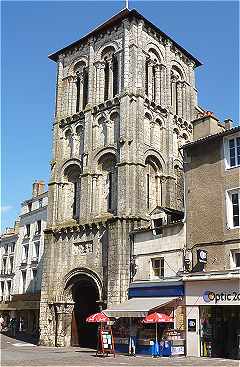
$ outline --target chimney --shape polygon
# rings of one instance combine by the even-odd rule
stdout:
[[[218,119],[214,116],[213,112],[209,111],[205,111],[203,115],[199,118],[193,121],[193,139],[194,141],[201,138],[214,134],[221,132],[225,129],[224,128],[220,123]]]
[[[229,119],[225,119],[224,121],[225,127],[226,130],[230,130],[232,128],[233,122],[230,118]]]
[[[33,198],[38,196],[44,193],[45,189],[45,182],[41,180],[37,181],[36,180],[33,184],[32,195]]]

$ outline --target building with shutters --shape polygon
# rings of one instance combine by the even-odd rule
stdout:
[[[21,204],[21,211],[17,222],[14,229],[9,229],[1,236],[0,249],[0,274],[1,293],[0,314],[2,312],[8,322],[11,317],[16,317],[19,329],[29,334],[33,334],[37,335],[39,323],[40,296],[42,279],[42,257],[44,249],[44,237],[43,232],[46,226],[47,218],[47,210],[48,198],[43,181],[37,181],[33,183],[32,197]]]

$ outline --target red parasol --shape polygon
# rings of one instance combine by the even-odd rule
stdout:
[[[145,319],[141,322],[146,323],[160,323],[173,322],[173,318],[172,317],[165,314],[155,312],[155,313],[150,314],[145,317]]]
[[[100,312],[101,313],[96,313],[87,317],[86,321],[90,323],[102,323],[110,321],[110,319],[104,314]]]
[[[141,322],[146,323],[155,323],[156,325],[156,330],[155,339],[156,345],[157,343],[157,324],[160,323],[173,322],[173,318],[165,314],[155,312],[155,313],[150,314],[146,316],[144,320]]]

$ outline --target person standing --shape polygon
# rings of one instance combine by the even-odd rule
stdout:
[[[136,344],[137,330],[137,326],[135,320],[130,318],[129,335],[129,355],[134,356],[136,356]]]
[[[11,335],[12,337],[16,337],[16,334],[17,322],[16,318],[11,318],[10,323],[10,329]]]
[[[2,316],[1,314],[0,319],[0,333],[3,329],[4,323],[5,322],[3,317]]]

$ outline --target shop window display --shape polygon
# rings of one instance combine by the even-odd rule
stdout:
[[[201,356],[206,357],[231,358],[238,358],[238,346],[240,335],[240,314],[239,307],[235,306],[202,306],[200,309],[200,338]]]

